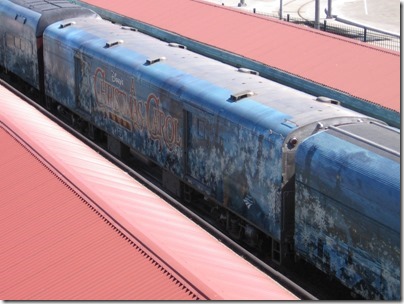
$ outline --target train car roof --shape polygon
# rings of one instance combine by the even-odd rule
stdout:
[[[191,46],[201,52],[245,66],[246,61],[256,69],[260,69],[272,78],[306,90],[322,91],[321,95],[336,99],[364,112],[373,115],[378,115],[400,126],[400,53],[376,47],[350,39],[282,21],[196,0],[180,0],[175,2],[175,9],[171,1],[161,0],[142,1],[138,0],[123,0],[116,2],[101,0],[85,0],[77,2],[95,9],[103,16],[134,26],[151,34],[161,37],[175,39]]]
[[[400,200],[400,131],[386,126],[370,122],[372,123],[333,127],[326,131],[316,134],[309,138],[300,145],[296,154],[296,180],[302,183],[307,183],[310,188],[320,191],[327,189],[326,195],[333,198],[338,198],[346,208],[355,210],[369,218],[386,226],[396,232],[400,232],[400,211],[401,207]]]
[[[1,280],[0,299],[34,300],[57,299],[101,300],[166,299],[184,300],[197,299],[244,299],[287,300],[297,299],[294,295],[227,247],[158,196],[56,124],[0,85],[0,140],[3,148],[0,157],[0,210],[1,226],[0,269],[4,272]]]
[[[233,116],[235,120],[246,119],[256,127],[262,125],[264,129],[273,129],[276,124],[275,130],[286,134],[292,129],[321,121],[338,120],[342,117],[353,120],[367,117],[363,115],[333,104],[316,101],[316,97],[296,90],[259,76],[250,73],[251,71],[236,68],[179,47],[170,47],[170,44],[141,33],[128,30],[117,25],[97,19],[84,19],[78,18],[73,25],[61,29],[59,22],[49,26],[45,33],[45,40],[49,38],[56,39],[69,47],[75,49],[88,56],[90,61],[94,58],[101,59],[106,66],[117,68],[135,77],[147,78],[159,88],[165,88],[178,96],[178,100],[185,100],[193,102],[192,106],[208,109],[215,114],[221,113],[228,117]],[[163,57],[165,59],[151,65],[146,63]],[[237,101],[238,93],[242,94],[247,92],[245,98]]]
[[[37,37],[41,36],[46,27],[50,24],[60,20],[81,16],[91,16],[96,17],[98,16],[94,11],[72,3],[66,0],[51,1],[41,0],[34,1],[24,0],[11,0],[7,1],[3,1],[0,6],[7,14],[13,13],[16,20],[20,20],[24,24],[28,23],[33,27]]]

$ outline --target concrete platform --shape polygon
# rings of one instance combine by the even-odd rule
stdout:
[[[373,28],[390,33],[400,35],[400,8],[401,10],[400,2],[396,0],[333,0],[331,3],[331,14],[345,20],[355,23]],[[276,16],[279,16],[280,4],[281,0],[203,0],[205,1],[217,4],[241,9],[253,12],[254,8],[257,12],[261,12]],[[282,14],[285,19],[287,14],[292,18],[302,18],[310,20],[315,20],[315,0],[310,1],[306,0],[282,0]],[[328,18],[324,10],[328,8],[328,0],[320,0],[320,22]],[[329,19],[331,22],[333,19]]]

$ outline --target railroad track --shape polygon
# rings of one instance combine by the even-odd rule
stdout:
[[[313,18],[309,19],[306,18],[304,13],[307,8],[311,5],[314,7],[315,0],[289,0],[291,1],[284,2],[283,5],[283,9],[284,11],[289,13],[290,17],[295,17],[292,15],[297,15],[296,17],[306,21],[312,21],[314,17],[314,15],[313,14]]]
[[[303,9],[304,9],[310,4],[314,2],[314,0],[310,0],[312,1],[309,1],[303,4],[298,8],[297,13],[299,16],[301,18],[307,21],[309,21],[308,19],[304,17],[303,13]]]

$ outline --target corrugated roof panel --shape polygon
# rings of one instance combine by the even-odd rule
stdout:
[[[2,245],[0,251],[0,299],[50,299],[54,300],[65,299],[194,299],[195,295],[191,294],[185,289],[160,266],[153,264],[143,251],[138,249],[121,234],[106,223],[104,218],[92,211],[88,204],[77,193],[70,189],[50,170],[10,136],[4,129],[0,127],[0,141],[5,152],[0,154],[0,179],[1,183],[0,212],[0,241]]]
[[[364,100],[376,103],[399,112],[400,108],[400,53],[382,49],[349,39],[270,18],[266,18],[240,11],[195,0],[177,0],[174,5],[172,1],[160,0],[143,1],[139,0],[122,0],[118,2],[114,2],[103,0],[84,0],[87,4],[95,5],[128,17],[192,39],[257,61],[269,66],[340,91]],[[373,65],[378,61],[378,69]]]
[[[0,89],[0,120],[4,129],[11,130],[23,138],[30,154],[18,161],[21,156],[20,149],[25,149],[19,144],[10,144],[9,152],[0,157],[0,184],[9,190],[6,201],[0,196],[0,205],[7,220],[1,222],[4,233],[0,239],[8,244],[0,249],[0,271],[5,275],[0,278],[0,298],[9,299],[191,299],[199,298],[220,299],[297,299],[294,295],[236,254],[172,207],[91,149],[82,144],[72,135],[63,131],[32,108],[8,95]],[[20,172],[12,182],[2,172]],[[1,140],[14,140],[3,131]],[[21,189],[26,189],[22,197],[17,192]],[[19,186],[8,188],[11,183]],[[38,160],[50,168],[46,169]],[[57,180],[65,186],[58,186]],[[14,160],[9,154],[16,155]]]

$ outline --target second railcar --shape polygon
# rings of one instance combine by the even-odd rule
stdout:
[[[396,129],[374,123],[367,125],[350,125],[334,128],[315,134],[300,144],[296,156],[295,250],[297,255],[312,263],[329,275],[337,278],[356,293],[367,299],[383,299],[387,300],[400,299],[401,285],[400,258],[401,254],[400,219],[401,210],[400,201],[400,132]]]

